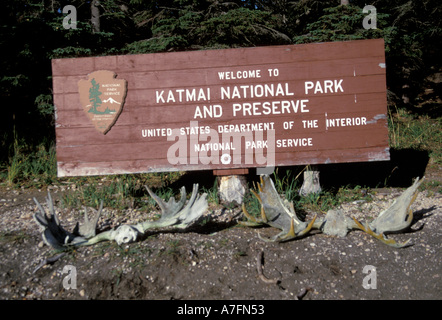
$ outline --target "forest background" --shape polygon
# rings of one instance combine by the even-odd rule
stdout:
[[[441,167],[441,110],[440,105],[442,41],[442,7],[439,0],[431,0],[351,1],[279,0],[275,1],[259,0],[177,0],[155,1],[131,0],[107,0],[99,1],[13,0],[4,2],[0,15],[0,92],[2,107],[0,121],[0,185],[15,188],[26,186],[40,187],[56,182],[55,129],[54,107],[52,97],[51,58],[59,58],[148,53],[294,44],[316,42],[384,38],[386,50],[390,145],[394,149],[410,148],[425,151],[429,157],[429,163]],[[376,29],[365,29],[362,21],[369,15],[362,10],[367,4],[376,7]],[[62,10],[69,5],[76,8],[76,28],[65,29],[63,22],[68,14]]]

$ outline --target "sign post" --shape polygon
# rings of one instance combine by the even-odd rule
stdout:
[[[384,43],[382,39],[342,42],[167,53],[64,59],[52,60],[54,96],[56,111],[57,164],[59,177],[169,171],[212,170],[219,173],[223,170],[270,169],[281,166],[389,160]]]

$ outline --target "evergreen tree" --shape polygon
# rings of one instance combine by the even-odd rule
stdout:
[[[101,112],[97,109],[101,106],[102,102],[102,101],[100,97],[102,93],[99,89],[99,83],[97,83],[95,79],[94,77],[91,81],[92,86],[89,90],[89,99],[91,103],[91,107],[88,111],[88,112],[96,114],[100,114]]]

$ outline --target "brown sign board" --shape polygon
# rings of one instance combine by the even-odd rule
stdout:
[[[147,172],[257,168],[283,166],[389,160],[384,41],[380,39],[342,42],[199,51],[64,59],[52,60],[54,102],[56,109],[56,141],[58,176],[72,176]]]

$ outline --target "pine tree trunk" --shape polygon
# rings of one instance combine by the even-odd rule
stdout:
[[[99,5],[99,1],[97,0],[92,0],[91,3],[91,21],[94,34],[100,32],[100,18]]]

